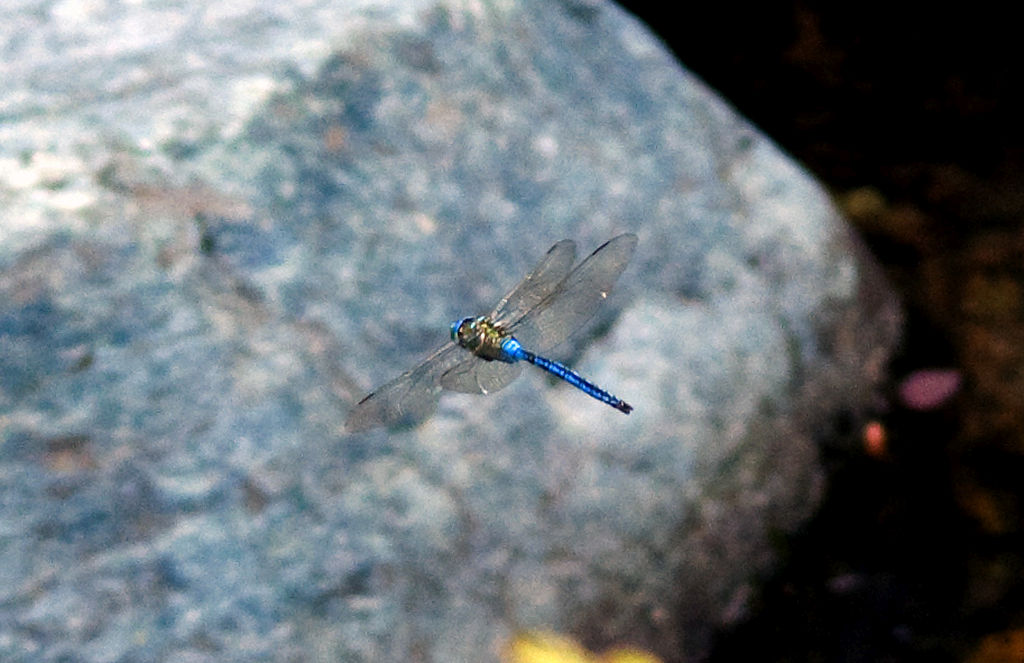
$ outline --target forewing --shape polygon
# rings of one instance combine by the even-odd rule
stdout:
[[[524,347],[534,352],[542,353],[561,343],[582,326],[594,315],[600,302],[606,298],[633,255],[638,240],[636,235],[628,233],[613,238],[598,248],[571,272],[546,299],[527,311],[523,317],[512,325],[509,330]]]
[[[550,248],[539,264],[500,301],[490,316],[491,320],[500,326],[507,328],[554,292],[569,273],[575,260],[575,242],[567,239],[558,242]]]
[[[499,390],[511,383],[521,372],[521,364],[511,364],[499,361],[487,361],[474,356],[471,361],[458,364],[444,373],[441,377],[442,388],[463,393],[488,394]]]
[[[450,342],[437,349],[416,367],[378,388],[356,404],[350,412],[345,425],[348,432],[358,432],[381,426],[410,425],[419,422],[431,415],[436,408],[441,390],[441,376],[460,362],[481,361],[469,354],[462,348]]]

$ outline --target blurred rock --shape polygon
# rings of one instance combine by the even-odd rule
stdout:
[[[0,84],[0,463],[0,655],[4,661],[487,661],[520,628],[570,633],[595,651],[628,641],[672,661],[700,659],[716,624],[741,618],[752,583],[776,561],[775,541],[812,514],[822,486],[816,441],[830,436],[832,422],[870,407],[900,327],[899,308],[818,184],[676,63],[642,26],[608,3],[316,2],[276,6],[255,2],[26,2],[0,11],[4,64]],[[348,405],[446,339],[450,319],[485,311],[559,238],[574,238],[585,253],[622,230],[640,235],[638,254],[596,322],[558,356],[637,407],[628,418],[534,371],[492,398],[447,395],[435,417],[416,430],[345,437],[341,432]]]

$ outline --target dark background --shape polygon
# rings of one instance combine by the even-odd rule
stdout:
[[[819,517],[784,545],[786,564],[766,585],[749,616],[724,631],[713,661],[1024,661],[1024,538],[1021,526],[1024,485],[1024,148],[1020,91],[1024,78],[1020,23],[1005,10],[978,4],[905,6],[877,3],[780,2],[755,5],[678,6],[672,3],[625,2],[624,6],[646,22],[681,60],[820,179],[870,245],[906,304],[909,320],[902,352],[891,367],[891,385],[875,416],[886,443],[867,445],[863,421],[840,422],[840,439],[822,440],[832,481]],[[954,368],[963,382],[959,392],[927,411],[913,410],[899,396],[898,386],[921,369]]]

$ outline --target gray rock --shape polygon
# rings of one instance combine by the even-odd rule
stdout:
[[[674,661],[699,659],[714,628],[739,616],[758,579],[777,559],[774,542],[812,514],[823,485],[817,445],[837,416],[869,406],[898,332],[900,310],[817,183],[685,70],[635,21],[608,2],[311,2],[271,7],[259,2],[26,2],[0,10],[0,504],[0,659],[7,661],[490,661],[515,630],[541,627],[571,634],[596,647],[631,641]],[[448,321],[487,310],[557,239],[574,238],[584,253],[624,230],[640,235],[638,252],[598,319],[556,355],[637,407],[627,417],[533,370],[493,397],[445,396],[435,417],[414,430],[346,436],[341,428],[351,403],[446,339]]]

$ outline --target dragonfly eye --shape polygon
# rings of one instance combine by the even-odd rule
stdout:
[[[471,318],[467,317],[460,320],[456,321],[451,324],[451,339],[454,341],[458,341],[458,333],[461,326],[471,320]]]

